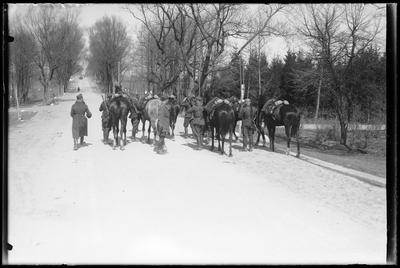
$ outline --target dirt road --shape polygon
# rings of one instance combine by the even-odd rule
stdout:
[[[85,79],[79,81],[85,101],[94,115],[89,121],[89,135],[86,139],[88,145],[73,152],[70,110],[76,94],[66,94],[58,105],[37,107],[38,113],[29,121],[10,127],[9,135],[9,241],[14,247],[9,254],[9,263],[125,264],[194,263],[210,264],[255,263],[267,264],[312,263],[386,263],[386,189],[368,184],[342,174],[293,157],[271,152],[262,148],[250,152],[239,152],[240,143],[235,143],[232,159],[204,149],[200,151],[193,150],[195,139],[182,137],[182,117],[178,120],[175,140],[166,140],[168,153],[163,155],[155,154],[152,145],[132,140],[122,152],[103,144],[99,108],[101,96],[94,92],[92,82]]]

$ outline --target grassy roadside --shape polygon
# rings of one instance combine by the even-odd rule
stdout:
[[[311,136],[315,135],[315,131],[302,131],[301,134],[300,143],[301,153],[308,156],[345,167],[350,168],[384,178],[386,177],[386,140],[383,135],[381,135],[370,141],[370,145],[366,148],[365,153],[358,151],[349,151],[343,146],[336,143],[328,144],[316,144],[313,140]],[[286,137],[283,129],[277,129],[276,138],[276,142],[286,147]],[[295,143],[291,143],[292,151],[296,150]]]

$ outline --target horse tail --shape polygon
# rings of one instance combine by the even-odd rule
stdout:
[[[291,137],[295,137],[299,129],[300,123],[300,117],[299,113],[289,112],[286,115],[286,119],[291,127]]]
[[[228,133],[230,129],[234,119],[234,115],[233,111],[220,111],[219,114],[219,121],[220,133],[223,138],[227,133]]]

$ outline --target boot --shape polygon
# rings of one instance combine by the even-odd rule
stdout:
[[[78,144],[77,139],[74,139],[74,145],[73,150],[77,150],[78,148]]]
[[[243,150],[242,148],[243,152],[247,151],[247,144],[245,143],[243,143]]]
[[[184,135],[186,138],[188,134],[188,130],[186,126],[184,129]]]
[[[84,137],[82,137],[84,136],[80,137],[80,144],[83,145],[84,143]]]

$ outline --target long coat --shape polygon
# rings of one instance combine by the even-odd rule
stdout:
[[[164,135],[169,134],[170,120],[170,110],[169,112],[170,107],[167,105],[163,103],[162,103],[159,108],[158,111],[158,119],[157,126],[160,136]]]
[[[192,123],[195,125],[201,125],[201,126],[205,125],[205,122],[203,117],[203,113],[204,109],[202,106],[196,106],[198,105],[194,106],[193,106],[187,111],[188,113],[193,115],[193,119]]]
[[[250,127],[254,127],[254,122],[253,120],[256,115],[257,111],[256,108],[250,105],[245,105],[241,107],[239,111],[239,117],[242,118],[242,126]]]
[[[73,120],[72,125],[72,135],[74,139],[88,135],[88,127],[87,118],[91,118],[92,115],[88,108],[88,106],[82,101],[77,101],[72,105],[71,112],[71,116]]]

